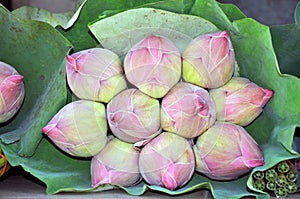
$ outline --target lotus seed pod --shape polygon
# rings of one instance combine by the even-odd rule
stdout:
[[[163,98],[161,108],[161,122],[162,128],[166,131],[173,132],[177,134],[186,138],[192,138],[196,137],[200,135],[213,125],[216,119],[216,111],[214,103],[208,92],[204,89],[195,85],[188,83],[180,82],[170,90],[168,94]]]
[[[196,38],[187,46],[182,55],[183,61],[183,77],[185,81],[192,83],[205,88],[216,88],[222,86],[229,81],[233,74],[235,63],[235,56],[231,41],[229,37],[228,32],[224,31],[223,32],[201,35]]]
[[[277,187],[276,183],[273,181],[267,181],[266,187],[268,187],[266,188],[272,191],[275,191]]]
[[[244,128],[230,123],[217,122],[199,137],[194,147],[194,151],[196,159],[196,170],[212,179],[221,180],[232,180],[248,172],[255,167],[260,166],[264,164],[262,152],[253,138],[248,134]]]
[[[262,112],[263,108],[273,95],[274,92],[270,90],[261,88],[252,82],[245,78],[237,77],[233,77],[227,84],[222,87],[215,89],[211,89],[209,92],[215,103],[216,107],[217,116],[217,120],[229,122],[243,126],[247,125],[257,118]]]
[[[253,174],[253,178],[258,179],[263,179],[264,177],[264,173],[261,171],[257,171]]]
[[[284,161],[283,161],[279,163],[278,162],[277,169],[280,173],[287,173],[290,169],[288,163]]]
[[[114,135],[123,141],[131,143],[135,143],[136,146],[140,146],[144,144],[161,132],[160,123],[160,108],[159,101],[143,93],[137,89],[130,89],[123,91],[116,96],[108,103],[107,108],[107,117],[110,128]]]
[[[276,197],[279,198],[288,196],[287,195],[287,191],[285,187],[277,187],[274,192]]]
[[[295,182],[298,176],[298,173],[294,170],[290,170],[286,175],[287,180],[290,182]]]
[[[265,176],[266,180],[271,181],[275,181],[277,179],[278,175],[276,171],[274,170],[276,169],[269,169],[265,172]]]
[[[179,80],[181,76],[181,56],[179,51],[175,45],[168,39],[164,37],[160,36],[150,35],[142,40],[132,47],[130,51],[127,54],[124,60],[124,68],[126,76],[129,82],[136,86],[138,89],[152,97],[156,98],[160,98],[164,96]]]
[[[184,138],[175,134],[167,132],[163,132],[155,138],[142,148],[140,156],[139,163],[140,172],[144,180],[151,185],[155,185],[165,187],[171,190],[178,188],[186,184],[191,178],[194,172],[195,165],[195,161],[193,151],[191,146],[189,142]]]
[[[122,141],[116,138],[111,139],[103,149],[96,155],[92,158],[91,165],[91,174],[92,186],[93,188],[104,184],[110,184],[122,186],[126,187],[134,185],[139,182],[141,178],[138,167],[139,157],[140,152],[131,144]]]
[[[103,102],[107,103],[110,99],[118,93],[123,90],[127,87],[120,60],[118,56],[114,53],[106,49],[100,48],[93,48],[74,53],[66,57],[67,61],[66,67],[68,84],[70,88],[75,95],[81,99],[85,99],[95,101]]]
[[[96,102],[89,101],[85,100],[80,100],[68,104],[61,109],[42,130],[54,143],[54,144],[67,153],[74,156],[83,157],[90,157],[96,155],[105,145],[107,141],[107,125],[105,108],[103,104]]]
[[[281,187],[285,187],[287,183],[286,177],[282,174],[279,174],[275,180],[275,182],[277,185],[277,186]]]
[[[25,90],[23,82],[23,76],[22,76],[10,65],[6,63],[0,61],[0,123],[3,123],[7,121],[13,117],[17,112],[20,108],[24,100],[25,94]]]
[[[266,186],[264,181],[261,179],[257,179],[253,182],[255,183],[253,184],[255,189],[262,191],[265,190],[265,186]]]
[[[297,190],[298,189],[296,184],[293,182],[287,182],[286,187],[285,187],[288,193],[295,193]]]

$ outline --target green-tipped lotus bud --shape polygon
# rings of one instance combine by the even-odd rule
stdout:
[[[6,63],[0,61],[0,123],[6,122],[14,116],[21,106],[23,102],[25,95],[25,90],[23,82],[23,76],[22,76],[10,65]]]
[[[229,81],[232,76],[234,70],[235,62],[235,56],[231,41],[229,37],[228,32],[224,31],[223,32],[201,35],[196,38],[187,46],[182,55],[183,61],[183,77],[185,81],[198,85],[205,88],[216,88],[222,86]]]
[[[139,151],[131,144],[122,141],[116,138],[111,139],[106,145],[101,151],[101,152],[96,155],[92,158],[91,165],[91,173],[92,187],[96,187],[100,185],[106,184],[110,184],[122,186],[126,187],[134,185],[140,181],[141,177],[139,171],[138,165],[139,159]]]
[[[159,101],[143,93],[137,89],[128,89],[123,91],[117,95],[108,103],[107,108],[107,117],[110,128],[114,135],[120,139],[126,142],[133,143],[137,146],[140,146],[154,137],[161,132],[160,123],[160,108]]]
[[[194,147],[194,151],[196,159],[196,171],[197,171],[213,179],[220,180],[229,180],[237,178],[242,175],[248,172],[255,167],[260,166],[264,164],[263,155],[260,149],[254,139],[247,133],[245,129],[239,126],[229,123],[217,122],[199,137]]]
[[[267,182],[266,186],[268,190],[273,191],[275,191],[277,187],[276,183],[273,181],[267,181]]]
[[[181,56],[179,51],[175,45],[168,39],[164,37],[160,36],[150,35],[142,40],[132,47],[130,51],[127,54],[124,60],[124,68],[126,76],[129,82],[136,86],[140,90],[145,93],[155,98],[160,98],[164,96],[179,80],[181,76]]]
[[[200,135],[213,125],[216,119],[216,112],[214,103],[209,94],[205,89],[189,83],[180,82],[170,90],[168,94],[163,98],[161,108],[161,124],[163,129],[167,131],[175,133],[186,138],[192,138],[196,137]]]
[[[263,109],[263,108],[273,95],[274,92],[270,90],[261,88],[252,82],[245,78],[237,77],[233,77],[227,84],[222,87],[215,89],[211,89],[209,92],[215,103],[217,112],[217,120],[229,122],[237,124],[242,126],[246,126],[259,116]]]
[[[285,161],[281,161],[283,162],[278,163],[277,168],[277,170],[281,173],[287,173],[290,169],[288,163]]]
[[[285,187],[288,193],[295,193],[297,190],[298,189],[297,186],[294,182],[287,182],[286,185],[286,187]]]
[[[278,198],[282,197],[286,197],[287,195],[287,191],[285,187],[277,187],[274,192],[276,197]]]
[[[255,179],[253,186],[254,184],[254,188],[261,191],[265,190],[265,186],[266,186],[264,181],[261,179],[257,179],[256,181]]]
[[[66,67],[68,84],[70,88],[75,95],[81,99],[85,99],[95,101],[103,102],[107,103],[110,99],[118,93],[123,90],[127,87],[120,60],[118,56],[114,53],[106,49],[98,48],[92,48],[75,53],[66,57],[67,61]]]
[[[276,169],[271,168],[273,169],[269,169],[265,172],[265,176],[266,180],[271,181],[275,181],[277,179],[278,175],[276,171],[274,170]]]
[[[263,179],[264,177],[264,172],[260,171],[255,171],[257,172],[253,173],[253,178],[256,179]]]
[[[139,165],[141,174],[144,180],[151,185],[156,185],[168,188],[168,189],[173,190],[182,186],[188,182],[191,178],[194,172],[195,164],[194,156],[193,151],[189,142],[184,138],[175,134],[167,132],[164,132],[152,140],[146,145],[142,148],[140,156]]]
[[[103,104],[96,102],[89,101],[85,100],[80,100],[68,104],[61,109],[42,130],[59,148],[73,156],[84,157],[90,157],[96,155],[105,145],[107,141],[107,125],[105,108]]]

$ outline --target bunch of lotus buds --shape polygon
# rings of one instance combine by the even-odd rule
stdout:
[[[254,121],[262,112],[263,108],[273,95],[273,91],[263,88],[243,77],[232,77],[236,66],[235,53],[228,32],[224,31],[199,36],[190,42],[181,53],[174,42],[163,36],[157,35],[150,35],[132,46],[128,53],[124,56],[119,56],[109,50],[101,48],[86,49],[67,56],[66,60],[67,82],[72,91],[80,100],[72,102],[63,107],[42,130],[57,146],[70,155],[81,157],[91,157],[91,186],[95,187],[106,184],[111,184],[125,187],[134,185],[143,180],[150,185],[161,186],[171,190],[177,189],[187,184],[195,173],[206,176],[215,180],[230,180],[235,179],[249,172],[254,168],[264,164],[263,154],[255,140],[248,134],[244,127]]]

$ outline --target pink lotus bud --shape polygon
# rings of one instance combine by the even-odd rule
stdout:
[[[192,84],[180,82],[170,90],[168,94],[163,98],[161,108],[161,124],[163,129],[167,131],[175,133],[186,138],[193,138],[198,136],[205,132],[209,127],[213,125],[216,119],[216,112],[214,103],[209,94],[206,90],[202,88]]]
[[[217,112],[217,120],[221,121],[225,121],[237,124],[242,126],[246,126],[254,120],[259,116],[263,109],[263,108],[273,95],[273,91],[266,89],[264,89],[249,81],[248,79],[239,77],[233,77],[227,84],[222,87],[215,89],[211,89],[209,92],[215,103]]]
[[[185,81],[198,85],[205,88],[216,88],[222,86],[230,80],[233,74],[235,62],[235,56],[231,41],[229,37],[228,32],[224,31],[223,32],[201,35],[196,38],[187,46],[182,55],[183,59],[183,77]]]
[[[42,130],[59,148],[71,155],[81,157],[90,157],[96,155],[105,145],[107,141],[107,125],[105,108],[103,104],[96,102],[89,101],[85,100],[80,100],[68,104],[61,109]]]
[[[107,117],[110,128],[114,135],[120,139],[126,142],[133,143],[137,146],[140,146],[154,137],[160,132],[160,108],[159,101],[143,93],[136,89],[129,89],[124,91],[123,91],[116,96],[108,103],[107,110]]]
[[[107,103],[110,99],[118,93],[123,90],[127,87],[124,75],[122,69],[121,63],[118,56],[114,53],[106,49],[100,48],[93,48],[91,49],[85,50],[78,52],[66,57],[67,61],[66,67],[68,84],[70,88],[75,95],[81,99],[85,99],[95,101],[103,102]]]
[[[129,82],[136,86],[140,90],[145,93],[155,98],[160,98],[164,96],[179,80],[181,75],[181,56],[179,51],[175,45],[168,39],[164,37],[158,36],[150,35],[135,45],[127,54],[124,61],[124,68],[126,76]]]
[[[151,185],[156,185],[168,188],[168,189],[173,190],[182,186],[186,184],[191,178],[194,172],[195,164],[195,159],[192,148],[189,142],[184,138],[175,134],[167,132],[163,132],[155,138],[142,148],[139,161],[139,165],[141,174],[144,180]]]
[[[10,65],[0,61],[0,123],[6,122],[14,116],[21,106],[24,100],[25,94],[25,90],[23,82],[23,76],[22,76],[11,66]]]
[[[199,137],[194,147],[194,151],[196,159],[196,170],[212,179],[221,180],[232,180],[248,172],[255,167],[260,166],[264,164],[263,155],[256,142],[246,131],[243,127],[230,123],[216,122],[215,125],[210,128],[203,134]]]
[[[92,186],[93,188],[104,184],[112,184],[126,187],[134,185],[140,181],[141,179],[138,166],[139,158],[139,151],[131,144],[122,141],[116,138],[112,138],[114,139],[110,140],[101,152],[93,157],[91,163],[91,172]]]

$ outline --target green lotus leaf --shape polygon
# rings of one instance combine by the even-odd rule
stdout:
[[[42,137],[41,129],[66,102],[66,91],[67,93],[65,78],[65,57],[68,53],[71,45],[59,32],[46,23],[18,18],[0,5],[0,41],[1,45],[0,52],[0,60],[5,62],[15,67],[18,72],[24,76],[25,92],[25,100],[20,110],[14,118],[8,122],[0,125],[0,138],[2,143],[7,144],[18,142],[18,150],[15,152],[22,156],[31,156],[34,152]]]
[[[12,11],[13,14],[20,18],[34,20],[40,21],[48,23],[54,27],[58,26],[58,25],[64,28],[64,29],[68,29],[69,28],[74,24],[78,17],[81,9],[86,1],[87,0],[83,1],[78,1],[76,5],[75,11],[70,11],[63,13],[53,13],[45,9],[38,8],[27,6],[23,6]]]

